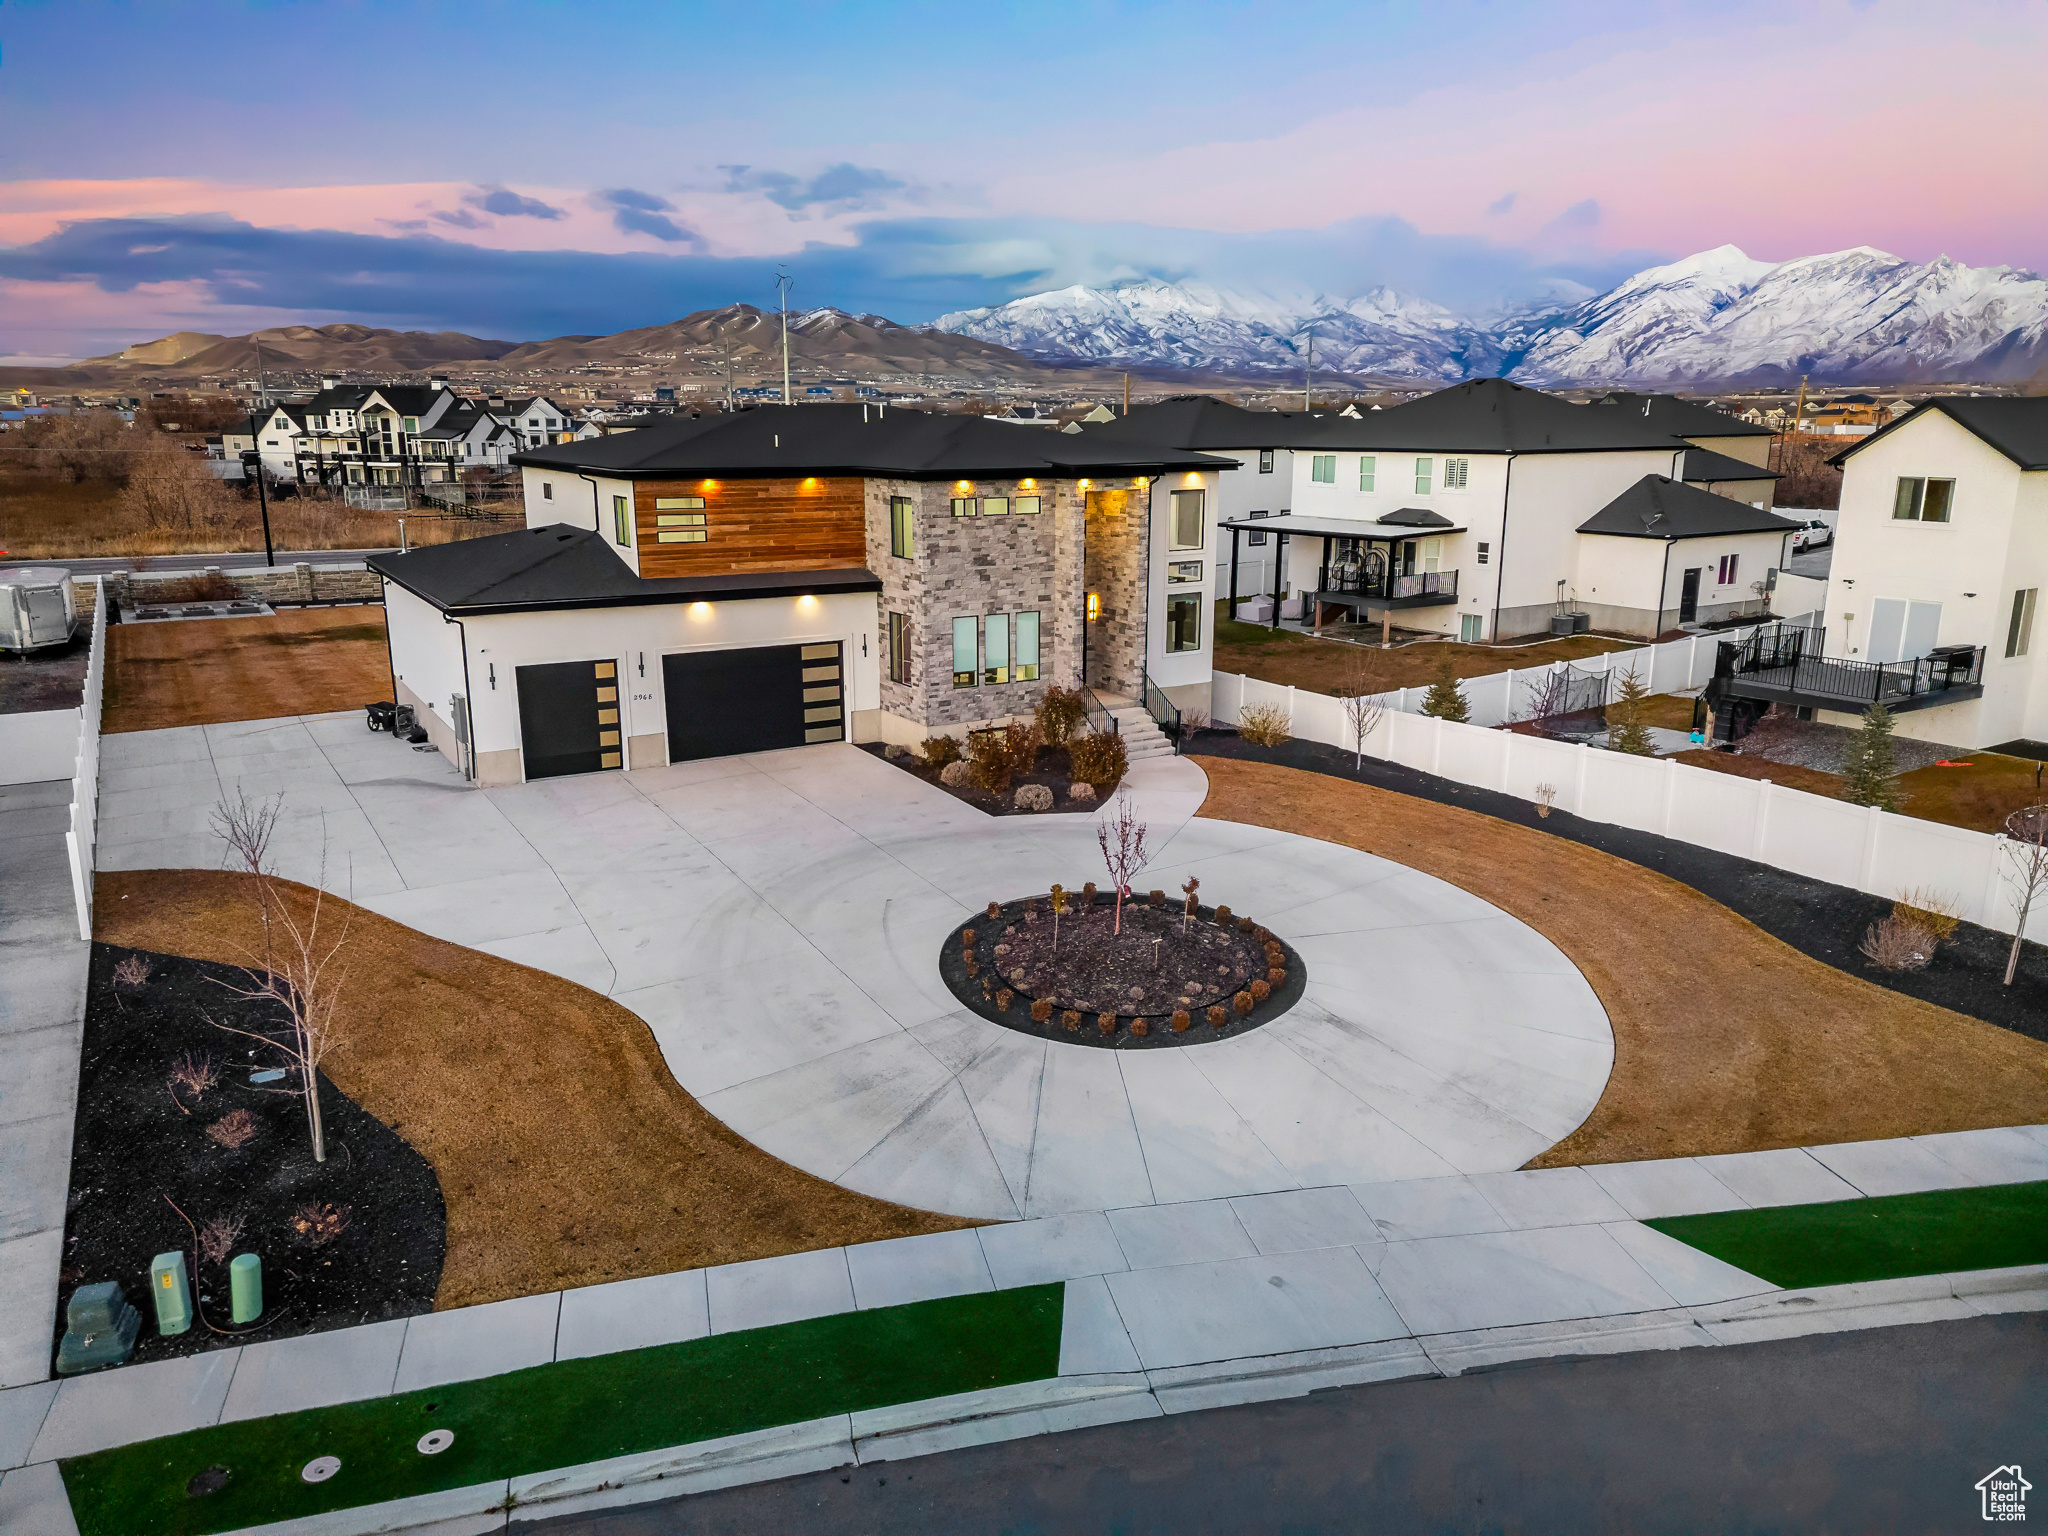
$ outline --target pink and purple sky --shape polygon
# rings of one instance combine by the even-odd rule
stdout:
[[[906,323],[1047,288],[1145,276],[1349,296],[1383,284],[1468,312],[1605,286],[1639,267],[1729,242],[1767,261],[1868,244],[1920,261],[1943,253],[1975,265],[2048,265],[2048,0],[1803,0],[1799,3],[1071,4],[738,5],[27,3],[0,9],[0,84],[10,153],[0,190],[0,354],[79,357],[179,329],[235,333],[274,323],[348,321],[515,339],[651,324],[732,299],[769,304],[778,261],[797,275],[796,303],[878,311]]]

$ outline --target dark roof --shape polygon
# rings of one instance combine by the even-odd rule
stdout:
[[[1381,515],[1379,522],[1419,528],[1445,528],[1453,526],[1451,520],[1434,511],[1420,508],[1401,508]]]
[[[1829,459],[1838,466],[1848,458],[1929,411],[1938,410],[2025,470],[2048,469],[2048,396],[2028,397],[1972,397],[1929,400]]]
[[[1305,413],[1252,411],[1207,395],[1187,395],[1141,405],[1113,421],[1081,424],[1084,436],[1105,441],[1147,441],[1174,448],[1191,450],[1289,447],[1303,425],[1314,419]]]
[[[1020,433],[974,416],[838,404],[769,407],[697,418],[673,418],[632,432],[535,449],[513,456],[513,464],[588,471],[617,476],[882,475],[910,479],[976,478],[1015,475],[1059,476],[1175,469],[1235,468],[1232,462],[1142,441],[1098,441],[1085,434]]]
[[[1293,437],[1293,447],[1434,452],[1513,453],[1640,450],[1676,451],[1682,444],[1673,429],[1624,410],[1584,406],[1501,379],[1481,379],[1453,386],[1397,406],[1351,418],[1327,416],[1302,424]]]
[[[448,390],[421,386],[378,386],[371,390],[364,391],[365,397],[373,394],[389,405],[396,414],[416,417],[429,415],[440,401],[454,398]]]
[[[1787,533],[1801,525],[1774,513],[1661,476],[1645,476],[1579,526],[1579,533],[1665,539],[1768,532]]]
[[[636,576],[600,533],[560,524],[368,557],[367,566],[439,609],[460,616],[568,609],[878,591],[882,584],[874,574],[862,568],[710,574],[690,577],[647,579]]]
[[[1777,472],[1708,449],[1692,448],[1687,451],[1682,461],[1682,477],[1688,482],[1727,482],[1783,478]]]
[[[1772,429],[1672,395],[1613,391],[1594,397],[1590,405],[1627,410],[1672,434],[1687,437],[1770,436]]]

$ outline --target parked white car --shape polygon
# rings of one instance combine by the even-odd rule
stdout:
[[[1830,545],[1834,536],[1832,527],[1824,520],[1817,518],[1801,520],[1792,537],[1792,550],[1799,552]]]

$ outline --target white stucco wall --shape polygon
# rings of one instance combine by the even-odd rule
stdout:
[[[614,537],[612,497],[625,495],[629,508],[633,505],[633,487],[631,481],[595,475],[586,478],[574,472],[521,467],[526,523],[529,528],[560,524],[598,531],[612,548],[638,575],[638,549],[619,546]]]
[[[1899,714],[1897,728],[1901,734],[1971,748],[2048,733],[2048,671],[2040,664],[2048,627],[2038,612],[2029,656],[2004,657],[2014,590],[2048,587],[2048,472],[2022,473],[2012,461],[1938,411],[1929,411],[1856,452],[1846,463],[1830,576],[1827,652],[1864,660],[1873,602],[1881,598],[1941,604],[1937,643],[1986,646],[1983,699]],[[1955,480],[1951,519],[1944,524],[1897,520],[1892,516],[1898,480],[1902,475]]]
[[[1228,484],[1247,473],[1243,470],[1188,472],[1163,476],[1151,487],[1152,509],[1149,534],[1146,641],[1146,666],[1152,680],[1180,704],[1192,704],[1207,713],[1209,681],[1213,667],[1214,594],[1219,590],[1216,560],[1218,505],[1230,493]],[[1204,534],[1201,547],[1189,550],[1171,550],[1171,492],[1198,489],[1204,494]],[[1167,598],[1197,594],[1201,645],[1196,651],[1168,652]],[[1173,564],[1199,561],[1202,578],[1195,584],[1170,580]],[[1223,538],[1224,558],[1228,558],[1228,535]],[[1256,474],[1256,456],[1251,471]]]
[[[452,698],[464,693],[460,631],[434,607],[389,580],[384,583],[386,621],[394,680],[400,690],[398,701],[428,713],[420,722],[438,748],[455,760]]]

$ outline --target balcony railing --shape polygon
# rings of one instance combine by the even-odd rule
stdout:
[[[1427,597],[1440,597],[1446,600],[1455,600],[1458,593],[1458,570],[1397,575],[1390,580],[1377,570],[1332,568],[1322,589],[1326,593],[1390,601]]]
[[[1880,703],[1890,707],[1926,700],[1947,692],[1981,687],[1984,647],[1941,646],[1922,657],[1890,663],[1875,663],[1823,656],[1824,630],[1775,625],[1760,628],[1744,643],[1722,642],[1716,672],[1756,687],[1805,698],[1837,702],[1858,710]]]

